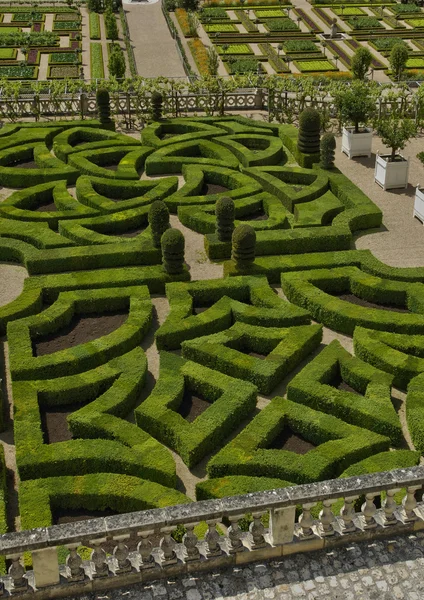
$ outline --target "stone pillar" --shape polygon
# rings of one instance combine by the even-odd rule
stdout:
[[[36,589],[48,586],[57,585],[60,583],[59,567],[58,561],[57,550],[56,548],[48,548],[37,550],[32,552],[32,560]]]
[[[293,541],[296,506],[291,506],[280,509],[272,509],[270,512],[270,534],[272,542],[275,545],[285,544]]]

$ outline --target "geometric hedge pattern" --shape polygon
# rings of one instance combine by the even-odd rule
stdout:
[[[367,251],[354,250],[354,232],[379,227],[382,212],[338,170],[321,170],[314,155],[304,155],[297,150],[297,129],[234,117],[172,119],[147,126],[139,139],[104,128],[96,120],[6,125],[0,133],[0,184],[11,191],[0,205],[0,260],[22,263],[29,273],[20,297],[0,309],[0,333],[7,336],[14,405],[14,431],[20,484],[19,497],[22,528],[50,525],[56,510],[86,509],[125,512],[189,501],[177,484],[175,454],[192,470],[201,460],[208,478],[197,486],[197,498],[215,497],[415,464],[424,450],[424,397],[421,384],[424,373],[424,269],[398,269],[381,264]],[[153,243],[148,221],[149,208],[154,200],[162,200],[183,225],[203,236],[208,259],[223,261],[223,279],[191,281],[189,269],[172,276],[163,271],[160,250]],[[231,260],[231,243],[220,241],[215,232],[215,204],[223,195],[234,199],[236,224],[249,223],[256,231],[256,263],[240,272]],[[392,400],[392,387],[409,388],[405,414],[417,452],[405,450],[402,428]],[[151,386],[145,350],[153,333],[160,358],[159,378]],[[69,437],[53,440],[45,420],[50,413],[65,413]],[[336,341],[322,344],[323,326],[353,338],[355,356]],[[110,330],[100,328],[92,337],[72,338],[76,324],[114,322]],[[156,327],[152,299],[160,295],[169,305],[165,319]]]

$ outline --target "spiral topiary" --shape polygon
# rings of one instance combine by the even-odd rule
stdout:
[[[162,116],[162,111],[163,97],[161,93],[156,91],[152,92],[151,101],[152,117],[153,121],[157,121],[161,120]]]
[[[110,97],[109,92],[105,89],[102,88],[97,90],[96,95],[96,100],[99,118],[100,122],[103,124],[108,124],[112,122],[112,120],[110,117],[111,112],[110,107]]]
[[[166,230],[161,239],[162,257],[163,269],[169,274],[178,274],[184,271],[184,260],[185,240],[183,234],[177,229],[170,228]]]
[[[228,197],[220,197],[217,202],[215,207],[216,223],[216,232],[219,241],[224,242],[231,241],[234,228],[235,209],[233,200]]]
[[[321,125],[319,112],[312,108],[307,108],[300,114],[299,121],[298,148],[300,152],[307,154],[312,154],[320,152],[320,133]]]
[[[321,161],[320,166],[324,169],[330,169],[334,167],[334,163],[336,144],[335,136],[330,133],[325,133],[322,138],[320,145]]]
[[[151,230],[153,245],[157,248],[161,248],[161,238],[165,231],[170,228],[169,213],[168,208],[164,202],[160,200],[156,200],[151,204],[148,215],[148,220]]]
[[[243,270],[252,265],[255,259],[256,232],[250,225],[244,224],[236,227],[233,232],[232,237],[232,258],[235,262],[238,269]]]

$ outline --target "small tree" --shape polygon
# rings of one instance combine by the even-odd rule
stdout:
[[[179,6],[187,11],[191,11],[194,12],[198,10],[199,2],[199,0],[179,0]]]
[[[198,29],[200,24],[198,19],[195,13],[193,12],[188,12],[187,15],[188,28],[188,32],[191,37],[198,37]]]
[[[321,121],[319,112],[312,108],[307,108],[300,114],[299,121],[298,148],[300,152],[310,154],[320,152],[320,135]]]
[[[343,123],[349,123],[353,124],[355,133],[359,133],[359,126],[361,123],[365,126],[372,117],[376,109],[376,95],[375,88],[372,88],[364,82],[360,81],[353,81],[351,87],[343,87],[336,91],[334,95],[335,103],[339,111],[340,116]]]
[[[170,228],[170,220],[169,211],[165,203],[161,200],[156,200],[151,204],[148,215],[148,221],[150,226],[153,244],[158,249],[161,245],[161,238],[165,231]]]
[[[123,52],[119,45],[114,44],[110,53],[109,58],[108,64],[109,74],[117,78],[117,79],[121,79],[125,77],[126,66],[124,53]]]
[[[255,259],[256,232],[252,227],[246,224],[242,224],[234,229],[232,237],[232,258],[235,262],[238,269],[243,270],[251,266]]]
[[[114,14],[111,10],[107,10],[104,15],[104,19],[106,30],[106,37],[114,42],[116,40],[117,40],[119,35],[118,30],[116,18]]]
[[[231,241],[234,228],[235,209],[233,200],[228,197],[220,197],[217,202],[215,207],[216,223],[216,232],[219,241],[224,242]]]
[[[96,100],[98,112],[99,117],[101,124],[108,124],[112,122],[112,120],[110,117],[111,112],[110,107],[110,99],[109,92],[105,89],[99,88],[96,93]]]
[[[162,116],[162,112],[163,98],[162,94],[160,92],[154,91],[152,94],[151,99],[152,117],[153,121],[157,121],[161,120]]]
[[[417,128],[415,122],[411,119],[405,118],[401,118],[397,115],[392,113],[392,114],[381,119],[376,124],[376,129],[377,133],[382,139],[383,144],[392,150],[389,162],[394,162],[396,158],[396,152],[403,149],[409,140],[417,135]]]
[[[354,79],[364,80],[367,73],[371,65],[372,61],[372,56],[369,50],[364,47],[359,47],[355,52],[352,58],[351,64],[351,68],[352,74]]]
[[[207,64],[208,66],[209,74],[215,76],[218,74],[219,62],[219,56],[214,47],[212,46],[207,48]]]
[[[408,51],[406,45],[403,43],[398,43],[393,46],[390,55],[390,65],[392,72],[392,76],[396,81],[400,81],[405,70],[408,58]]]
[[[162,257],[163,268],[168,274],[173,275],[178,274],[183,272],[184,266],[185,239],[180,230],[170,228],[166,230],[161,239]]]
[[[320,143],[321,161],[321,167],[328,170],[334,167],[334,163],[336,143],[335,136],[331,133],[325,133],[322,138]]]

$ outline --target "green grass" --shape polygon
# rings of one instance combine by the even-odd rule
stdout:
[[[15,59],[17,53],[16,49],[12,48],[0,48],[0,59]]]
[[[97,43],[90,43],[90,57],[91,79],[103,79],[104,77],[103,53],[101,44]]]
[[[13,33],[21,32],[22,30],[22,28],[21,27],[7,26],[1,26],[0,29],[0,34]]]
[[[409,68],[413,68],[424,69],[424,57],[419,57],[415,58],[410,58],[407,60],[406,67]]]
[[[255,10],[254,13],[256,17],[260,19],[265,18],[286,17],[286,13],[280,9],[276,8],[277,9],[263,9]]]
[[[219,24],[214,24],[204,25],[206,32],[233,32],[238,31],[236,27],[232,24],[222,23],[217,23]]]
[[[227,49],[223,50],[223,46],[217,46],[217,50],[219,54],[225,55],[244,54],[253,54],[253,52],[249,45],[245,44],[229,44]]]
[[[100,25],[100,21],[99,14],[95,13],[90,13],[89,16],[89,23],[90,39],[93,40],[99,40],[101,37]]]
[[[334,7],[332,10],[336,15],[341,16],[360,16],[365,15],[364,11],[361,8],[357,7],[346,7],[343,9]]]
[[[321,72],[334,71],[338,70],[333,63],[328,60],[323,59],[321,60],[316,60],[294,61],[295,66],[302,72]]]
[[[351,29],[362,30],[380,28],[380,29],[384,27],[376,17],[365,16],[363,17],[352,17],[347,20],[348,24],[353,28]]]
[[[415,28],[423,28],[424,26],[424,18],[419,18],[415,19],[409,19],[405,20],[405,22]]]

